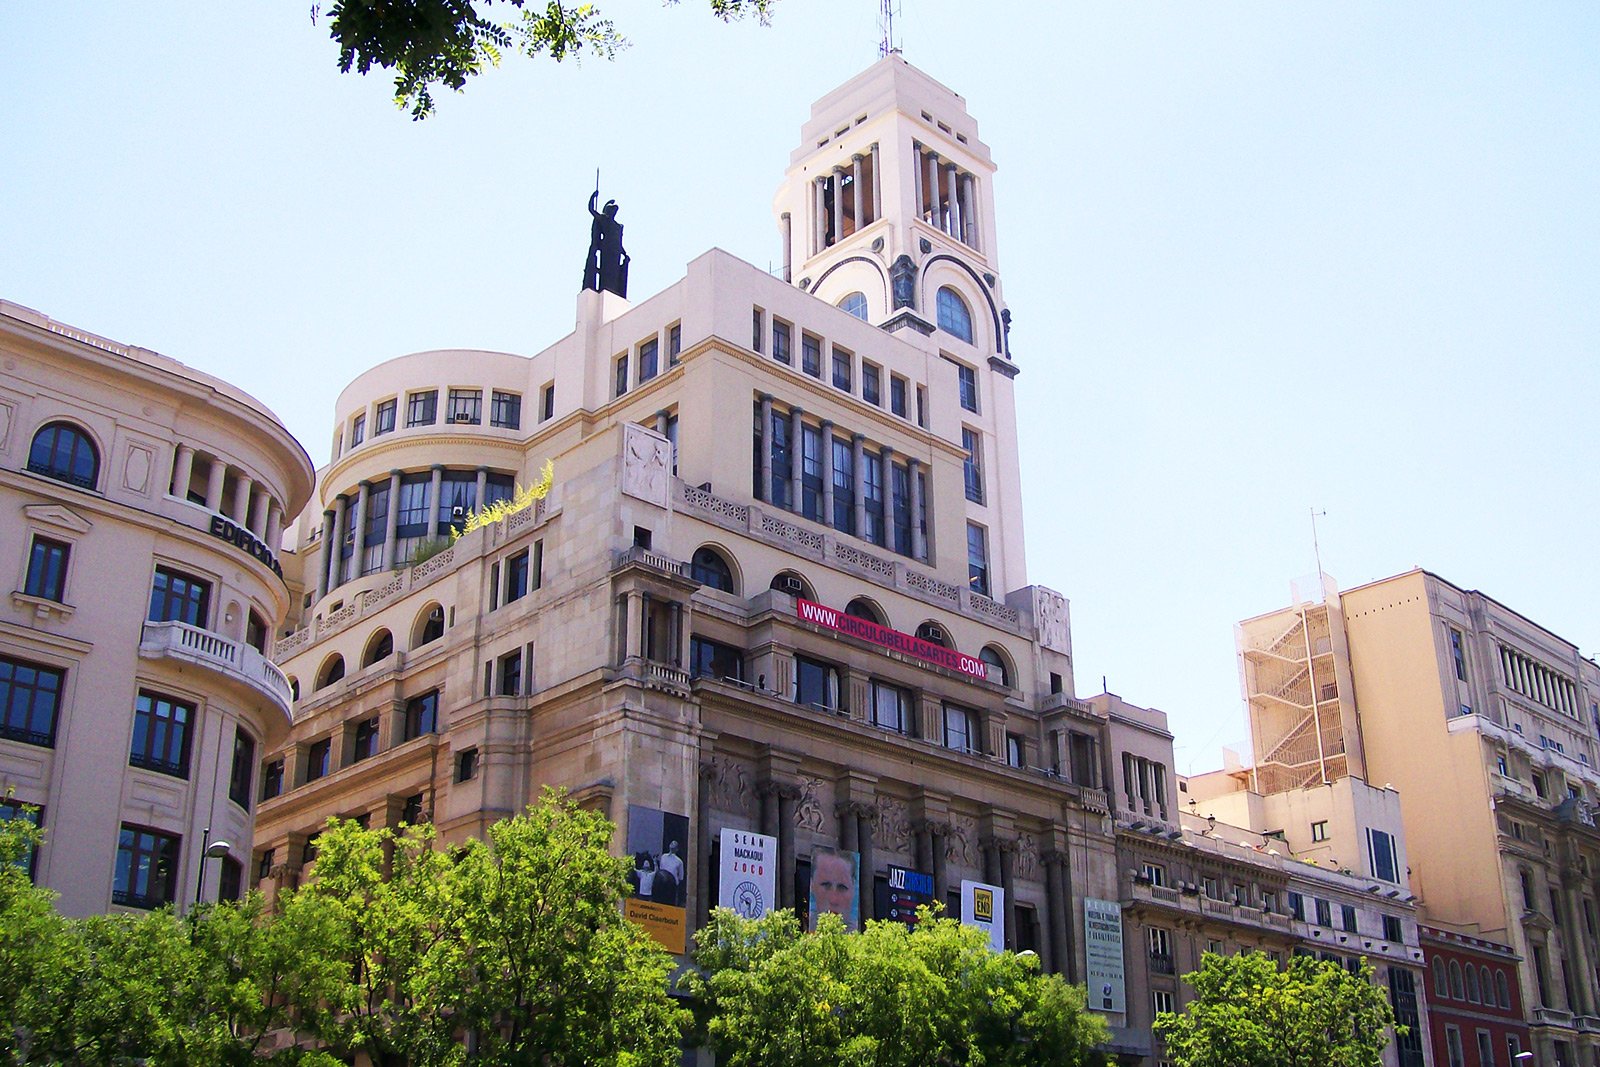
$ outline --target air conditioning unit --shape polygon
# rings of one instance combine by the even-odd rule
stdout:
[[[452,516],[452,520],[464,519],[466,515],[466,507],[457,505],[452,507],[451,512]]]
[[[942,628],[935,625],[929,625],[924,628],[925,639],[934,643],[943,644],[946,640],[946,636]]]
[[[784,576],[781,580],[781,586],[784,591],[792,595],[799,596],[805,592],[805,586],[802,580],[793,576]]]
[[[452,415],[451,420],[454,423],[472,423],[476,421],[470,413],[464,412],[457,412]]]

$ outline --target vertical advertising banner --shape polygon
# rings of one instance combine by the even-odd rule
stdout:
[[[775,906],[776,896],[777,838],[747,831],[723,828],[720,832],[719,906],[730,908],[746,919],[759,919]]]
[[[859,881],[859,852],[818,848],[813,853],[811,882],[809,889],[809,910],[812,930],[816,928],[817,917],[824,913],[839,914],[843,919],[848,930],[860,930]]]
[[[630,894],[625,903],[625,915],[644,929],[671,953],[682,955],[685,950],[686,932],[687,868],[684,859],[688,841],[688,820],[685,816],[630,804],[628,811],[627,851],[634,861],[634,870],[629,874]]]
[[[882,885],[876,887],[875,899],[877,915],[882,918],[912,926],[917,922],[916,909],[920,906],[932,904],[934,899],[934,880],[932,874],[918,871],[895,865],[889,865],[887,877]]]
[[[1123,935],[1120,905],[1114,901],[1084,898],[1086,984],[1088,999],[1088,1007],[1091,1011],[1122,1014],[1125,1010]]]
[[[964,879],[961,883],[961,922],[984,930],[988,933],[990,948],[997,952],[1005,949],[1005,893],[1002,887]]]

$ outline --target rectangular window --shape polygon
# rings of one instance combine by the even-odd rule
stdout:
[[[1453,663],[1457,679],[1463,682],[1467,680],[1467,672],[1463,636],[1460,631],[1454,628],[1449,628],[1449,636]]]
[[[1304,895],[1294,891],[1289,891],[1287,899],[1291,916],[1296,920],[1305,921]]]
[[[833,525],[835,529],[847,534],[855,534],[853,452],[850,441],[834,437],[832,441],[833,457]]]
[[[974,523],[967,523],[967,545],[969,580],[969,587],[974,592],[986,596],[990,595],[990,581],[986,534],[984,528]]]
[[[495,390],[491,392],[491,426],[516,430],[520,428],[521,394]]]
[[[263,766],[261,800],[268,800],[276,797],[282,794],[285,772],[285,764],[282,758],[267,763]]]
[[[1466,1067],[1466,1062],[1462,1040],[1461,1033],[1458,1027],[1446,1024],[1445,1031],[1448,1061],[1448,1067]]]
[[[1495,1067],[1494,1046],[1492,1035],[1488,1030],[1476,1030],[1480,1067]]]
[[[1024,738],[1021,734],[1007,733],[1006,738],[1006,759],[1008,766],[1019,768],[1026,766]]]
[[[1384,940],[1397,944],[1403,942],[1403,924],[1399,917],[1388,915],[1382,916]]]
[[[243,898],[243,863],[229,855],[221,858],[219,877],[218,901],[237,901]]]
[[[821,350],[822,344],[821,339],[802,330],[801,339],[801,351],[802,365],[808,374],[819,377],[821,373]]]
[[[881,728],[904,734],[910,734],[911,696],[909,691],[893,685],[872,680],[870,684],[870,694],[873,724]]]
[[[881,405],[881,373],[879,367],[863,360],[862,367],[862,398],[868,403],[875,405]]]
[[[482,420],[482,389],[459,389],[451,388],[448,394],[448,421],[453,424],[462,424],[479,425]]]
[[[406,426],[411,427],[433,425],[437,417],[438,390],[427,390],[408,394],[407,400],[408,404]]]
[[[376,755],[378,750],[380,719],[376,715],[357,723],[354,729],[352,752],[352,762],[358,762]]]
[[[1165,866],[1147,861],[1141,864],[1140,876],[1154,886],[1166,887]]]
[[[790,442],[790,420],[788,415],[773,409],[769,433],[771,456],[772,476],[768,499],[773,505],[792,510],[793,506],[791,489],[792,481]]]
[[[506,580],[505,602],[509,604],[523,597],[529,591],[529,551],[523,550],[507,559],[505,568]]]
[[[903,418],[907,417],[907,380],[897,375],[891,375],[890,382],[890,407],[893,414]]]
[[[374,437],[394,431],[396,423],[397,407],[397,400],[392,398],[381,402],[376,407],[375,412],[373,433]]]
[[[792,363],[791,342],[791,329],[789,325],[774,318],[772,325],[772,356],[775,361],[788,365]]]
[[[469,781],[477,777],[479,762],[479,752],[477,748],[471,748],[459,753],[457,759],[455,781],[459,783]]]
[[[759,308],[754,308],[752,315],[752,350],[758,353],[762,353],[763,335],[763,311]]]
[[[862,490],[866,516],[866,529],[860,533],[866,539],[874,544],[885,545],[885,506],[881,456],[867,451],[863,456],[861,476]]]
[[[32,543],[23,591],[27,595],[60,603],[64,601],[64,591],[70,548],[68,544],[39,536],[34,536]]]
[[[900,464],[891,464],[891,511],[893,535],[892,546],[896,553],[908,556],[912,555],[913,545],[911,524],[910,471],[908,466]]]
[[[638,379],[641,384],[654,378],[659,370],[659,342],[657,338],[652,338],[639,345],[637,350],[638,362]]]
[[[141,691],[137,695],[131,748],[129,761],[130,765],[186,779],[189,773],[189,758],[194,710],[193,706],[160,694]]]
[[[328,775],[331,770],[331,738],[325,738],[309,745],[306,750],[306,766],[305,781],[309,783]]]
[[[522,680],[523,670],[522,655],[519,650],[502,656],[499,661],[499,695],[508,696],[522,696]]]
[[[122,824],[115,866],[112,899],[114,904],[151,910],[175,902],[180,838],[151,829]]]
[[[679,363],[682,349],[682,329],[681,324],[673,324],[668,331],[668,366],[674,366]]]
[[[350,442],[352,448],[361,444],[365,438],[366,416],[363,412],[355,416],[352,423]]]
[[[1152,993],[1152,1004],[1153,1010],[1156,1015],[1173,1012],[1175,1007],[1173,992],[1155,989]]]
[[[411,825],[421,825],[426,821],[427,817],[424,810],[424,794],[416,793],[405,798],[402,809],[400,820],[402,824]]]
[[[236,726],[232,763],[230,772],[229,797],[235,804],[247,810],[250,806],[256,758],[256,747],[254,739],[241,727]]]
[[[976,374],[973,368],[957,364],[960,406],[964,409],[975,413],[979,411],[976,378]]]
[[[1399,883],[1399,866],[1394,836],[1387,832],[1369,828],[1368,832],[1370,859],[1370,872],[1372,876],[1386,882]]]
[[[210,583],[171,568],[156,566],[154,575],[148,617],[151,622],[177,621],[201,628],[206,626],[209,615]]]
[[[21,819],[37,828],[43,824],[43,807],[24,804],[9,797],[0,796],[0,823],[13,819]],[[16,862],[17,866],[26,872],[31,882],[35,879],[37,863],[38,847],[30,847],[25,854],[19,857]]]
[[[427,734],[436,733],[438,726],[438,691],[434,690],[410,700],[406,706],[403,741],[409,741]]]
[[[1331,928],[1332,924],[1331,911],[1331,905],[1329,901],[1321,899],[1314,899],[1316,920],[1317,925]]]
[[[981,436],[978,431],[963,426],[962,433],[962,441],[966,456],[964,463],[965,496],[968,500],[982,505],[985,498],[982,471]]]
[[[545,385],[541,391],[541,422],[550,420],[554,416],[555,408],[555,386],[553,382]]]
[[[946,703],[943,710],[944,718],[944,747],[963,752],[976,752],[977,726],[975,713],[970,709]]]
[[[1093,735],[1077,731],[1069,731],[1068,736],[1070,776],[1072,783],[1093,788],[1100,788],[1099,767],[1098,741]]]
[[[1341,925],[1343,930],[1347,932],[1353,933],[1357,932],[1357,922],[1356,911],[1353,906],[1346,904],[1341,906]]]
[[[801,434],[801,491],[800,511],[806,517],[815,521],[822,521],[822,502],[823,492],[821,452],[824,444],[820,428],[803,423]]]
[[[916,422],[919,427],[927,428],[928,424],[926,412],[926,390],[920,383],[916,388]]]
[[[836,346],[832,350],[831,360],[832,368],[832,383],[835,387],[848,392],[852,390],[852,354]]]
[[[1311,840],[1314,842],[1325,842],[1328,838],[1328,823],[1326,820],[1312,821],[1311,828]]]
[[[839,678],[838,669],[832,665],[797,655],[795,672],[796,682],[796,703],[836,710],[841,709]]]
[[[743,680],[743,652],[738,648],[697,636],[691,636],[690,663],[692,676]]]

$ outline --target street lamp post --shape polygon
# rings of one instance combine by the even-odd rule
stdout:
[[[231,844],[224,840],[210,841],[211,829],[208,825],[203,831],[202,849],[197,880],[196,894],[190,910],[198,908],[202,901],[208,859],[224,857],[231,854]]]

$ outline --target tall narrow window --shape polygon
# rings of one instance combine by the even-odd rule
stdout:
[[[975,713],[970,709],[947,703],[944,707],[944,747],[963,752],[972,752],[977,750],[976,740],[977,734]]]
[[[651,338],[638,345],[638,379],[641,384],[654,378],[659,373],[659,339]]]
[[[792,362],[791,347],[791,328],[788,324],[774,318],[772,325],[772,356],[775,361],[788,365]]]
[[[437,416],[438,390],[428,390],[410,393],[407,399],[407,426],[411,427],[435,424]]]
[[[70,547],[65,543],[35,535],[32,543],[23,592],[27,595],[57,602],[63,602]]]
[[[754,307],[752,315],[752,350],[761,354],[763,347],[763,314],[761,309]]]
[[[381,402],[375,408],[373,433],[374,437],[391,432],[395,429],[397,408],[397,400],[392,398]]]
[[[774,505],[788,509],[793,509],[791,486],[792,474],[790,440],[790,416],[773,409],[770,430],[772,475],[768,500]]]
[[[1394,836],[1387,832],[1369,828],[1370,872],[1372,876],[1386,882],[1397,883],[1399,879],[1399,868]]]
[[[162,694],[140,691],[137,696],[129,764],[180,778],[188,778],[191,735],[195,709],[190,705]]]
[[[848,392],[852,390],[852,354],[836,346],[832,350],[832,383],[835,387]]]
[[[906,734],[910,732],[911,694],[907,689],[873,680],[870,684],[870,697],[872,704],[872,723],[878,727],[898,733]]]
[[[410,700],[406,708],[403,740],[408,741],[424,735],[437,732],[438,724],[438,691],[435,690]]]
[[[980,504],[985,502],[984,486],[982,477],[981,436],[977,431],[963,426],[962,433],[962,441],[966,456],[964,463],[965,496],[968,500]]]
[[[676,366],[680,361],[682,346],[682,329],[681,324],[673,324],[668,331],[668,366]]]
[[[910,498],[910,471],[907,465],[897,463],[892,465],[891,480],[892,547],[897,554],[911,556],[913,547],[911,503]]]
[[[520,428],[521,394],[496,390],[491,392],[491,426],[516,430]]]
[[[250,806],[256,757],[256,742],[242,727],[236,726],[228,796],[235,804],[247,810]]]
[[[382,568],[385,540],[387,533],[387,519],[390,485],[388,479],[375,484],[370,490],[361,541],[362,549],[360,571],[362,575],[374,573]]]
[[[520,696],[522,692],[523,663],[521,650],[502,656],[499,661],[498,694],[505,696]]]
[[[26,805],[9,797],[0,796],[0,823],[13,819],[20,819],[36,828],[43,824],[43,810],[40,806]],[[27,873],[30,881],[35,880],[38,851],[37,847],[29,847],[26,852],[16,860],[16,864]]]
[[[545,385],[541,392],[541,421],[547,421],[553,418],[555,410],[555,386],[553,382]]]
[[[833,482],[834,486],[833,501],[834,512],[832,525],[838,530],[848,534],[855,534],[854,500],[853,450],[850,442],[839,438],[834,438],[832,442],[833,456]]]
[[[862,399],[873,405],[881,405],[881,393],[880,370],[876,365],[863,361],[862,366]]]
[[[324,738],[307,746],[306,757],[305,780],[310,783],[326,776],[331,772],[331,738]]]
[[[821,339],[803,331],[801,336],[802,356],[802,365],[805,372],[815,377],[821,377]]]
[[[285,763],[283,759],[277,759],[266,763],[263,767],[261,795],[261,800],[268,800],[279,796],[283,791],[285,772]]]
[[[206,627],[209,616],[209,583],[171,568],[157,565],[154,574],[148,617],[149,622],[179,621],[197,627]]]
[[[890,374],[890,409],[893,414],[904,419],[907,415],[907,380],[901,376]]]
[[[629,358],[626,353],[616,358],[614,369],[614,397],[620,397],[627,392],[629,385]]]
[[[352,750],[352,761],[356,762],[376,755],[378,750],[380,720],[376,715],[356,723],[354,731]]]
[[[979,409],[976,376],[975,369],[965,366],[957,365],[960,406],[964,409],[976,413]]]
[[[43,747],[53,747],[64,682],[64,671],[0,655],[0,738]]]
[[[867,529],[861,532],[864,538],[875,544],[885,544],[885,509],[884,490],[881,471],[882,467],[880,455],[867,451],[863,456],[863,468],[861,472],[862,491],[865,507]]]
[[[1464,647],[1463,636],[1460,631],[1452,627],[1449,631],[1449,636],[1453,663],[1457,679],[1463,682],[1467,680],[1467,671]]]
[[[986,596],[990,595],[990,580],[986,533],[983,527],[969,522],[967,529],[967,546],[969,577],[969,586],[972,591]]]
[[[366,420],[366,413],[356,415],[351,426],[350,443],[352,448],[361,444],[365,438]]]
[[[804,516],[816,521],[822,521],[822,454],[823,441],[820,429],[803,423],[801,435],[801,481],[802,485],[801,512]]]
[[[522,598],[529,591],[529,551],[522,550],[506,560],[506,580],[505,600],[508,604]]]
[[[180,837],[141,827],[123,824],[120,831],[118,850],[115,864],[112,900],[114,904],[152,910],[175,901]]]
[[[939,289],[936,298],[936,314],[938,327],[970,345],[974,340],[973,324],[970,310],[962,297],[949,287]]]

